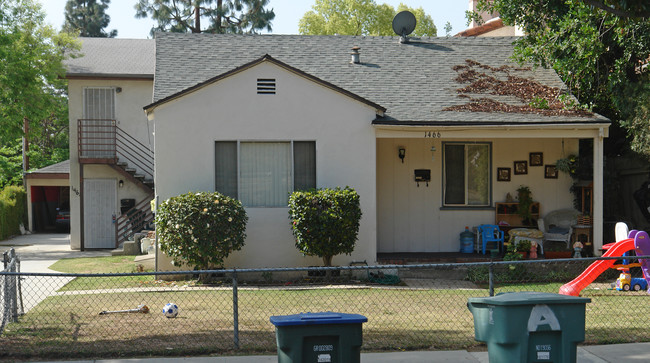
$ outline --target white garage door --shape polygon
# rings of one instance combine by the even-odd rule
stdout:
[[[113,221],[113,216],[116,215],[117,201],[116,179],[84,179],[84,247],[90,249],[116,248],[116,238],[115,225]]]

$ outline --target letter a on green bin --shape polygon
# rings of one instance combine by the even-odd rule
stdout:
[[[559,322],[557,318],[551,309],[547,305],[541,304],[543,305],[535,305],[532,310],[529,318],[527,327],[529,332],[533,332],[538,331],[539,327],[546,325],[548,325],[552,331],[557,331],[561,330]]]

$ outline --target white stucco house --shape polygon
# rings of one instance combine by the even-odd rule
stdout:
[[[66,61],[68,83],[70,151],[69,171],[70,239],[72,249],[110,249],[115,248],[134,233],[149,225],[152,219],[150,202],[153,198],[153,126],[142,112],[142,106],[151,102],[152,97],[155,57],[153,39],[80,38],[82,48],[77,56]]]
[[[246,246],[226,259],[226,267],[319,266],[320,258],[302,256],[295,247],[288,219],[287,199],[290,192],[300,188],[350,186],[360,194],[363,215],[356,248],[352,256],[336,256],[332,263],[343,266],[354,260],[378,261],[378,255],[396,253],[458,252],[459,234],[466,227],[495,222],[495,206],[522,185],[530,187],[541,217],[553,210],[573,207],[572,178],[553,169],[556,160],[578,152],[582,140],[587,140],[593,152],[593,226],[594,252],[602,245],[603,140],[608,134],[609,121],[601,115],[554,109],[531,108],[526,97],[535,87],[562,93],[567,89],[552,70],[520,66],[510,61],[514,38],[423,38],[400,44],[398,37],[263,35],[221,35],[158,33],[155,40],[155,71],[151,99],[131,99],[141,103],[153,132],[155,151],[155,191],[157,202],[190,191],[218,191],[243,201],[249,217]],[[79,98],[85,82],[70,88]],[[106,79],[105,87],[117,87],[117,83]],[[71,166],[71,186],[78,176]],[[147,81],[142,80],[143,96]]]

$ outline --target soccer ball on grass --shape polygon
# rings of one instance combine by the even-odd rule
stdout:
[[[165,317],[170,318],[174,318],[178,315],[179,311],[179,309],[177,305],[173,303],[167,303],[163,308],[162,312]]]

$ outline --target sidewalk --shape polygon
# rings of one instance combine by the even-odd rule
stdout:
[[[413,352],[361,353],[361,362],[385,363],[392,362],[415,363],[462,362],[475,362],[488,363],[488,352],[448,351],[417,351]],[[577,363],[603,363],[607,362],[626,363],[633,363],[650,362],[650,343],[633,343],[629,344],[620,344],[577,347]],[[141,362],[146,363],[160,362],[165,363],[262,363],[277,362],[277,356],[272,355],[264,356],[233,356],[223,357],[219,356],[199,357],[171,358],[110,359],[100,360],[68,361],[68,363],[137,363]]]

